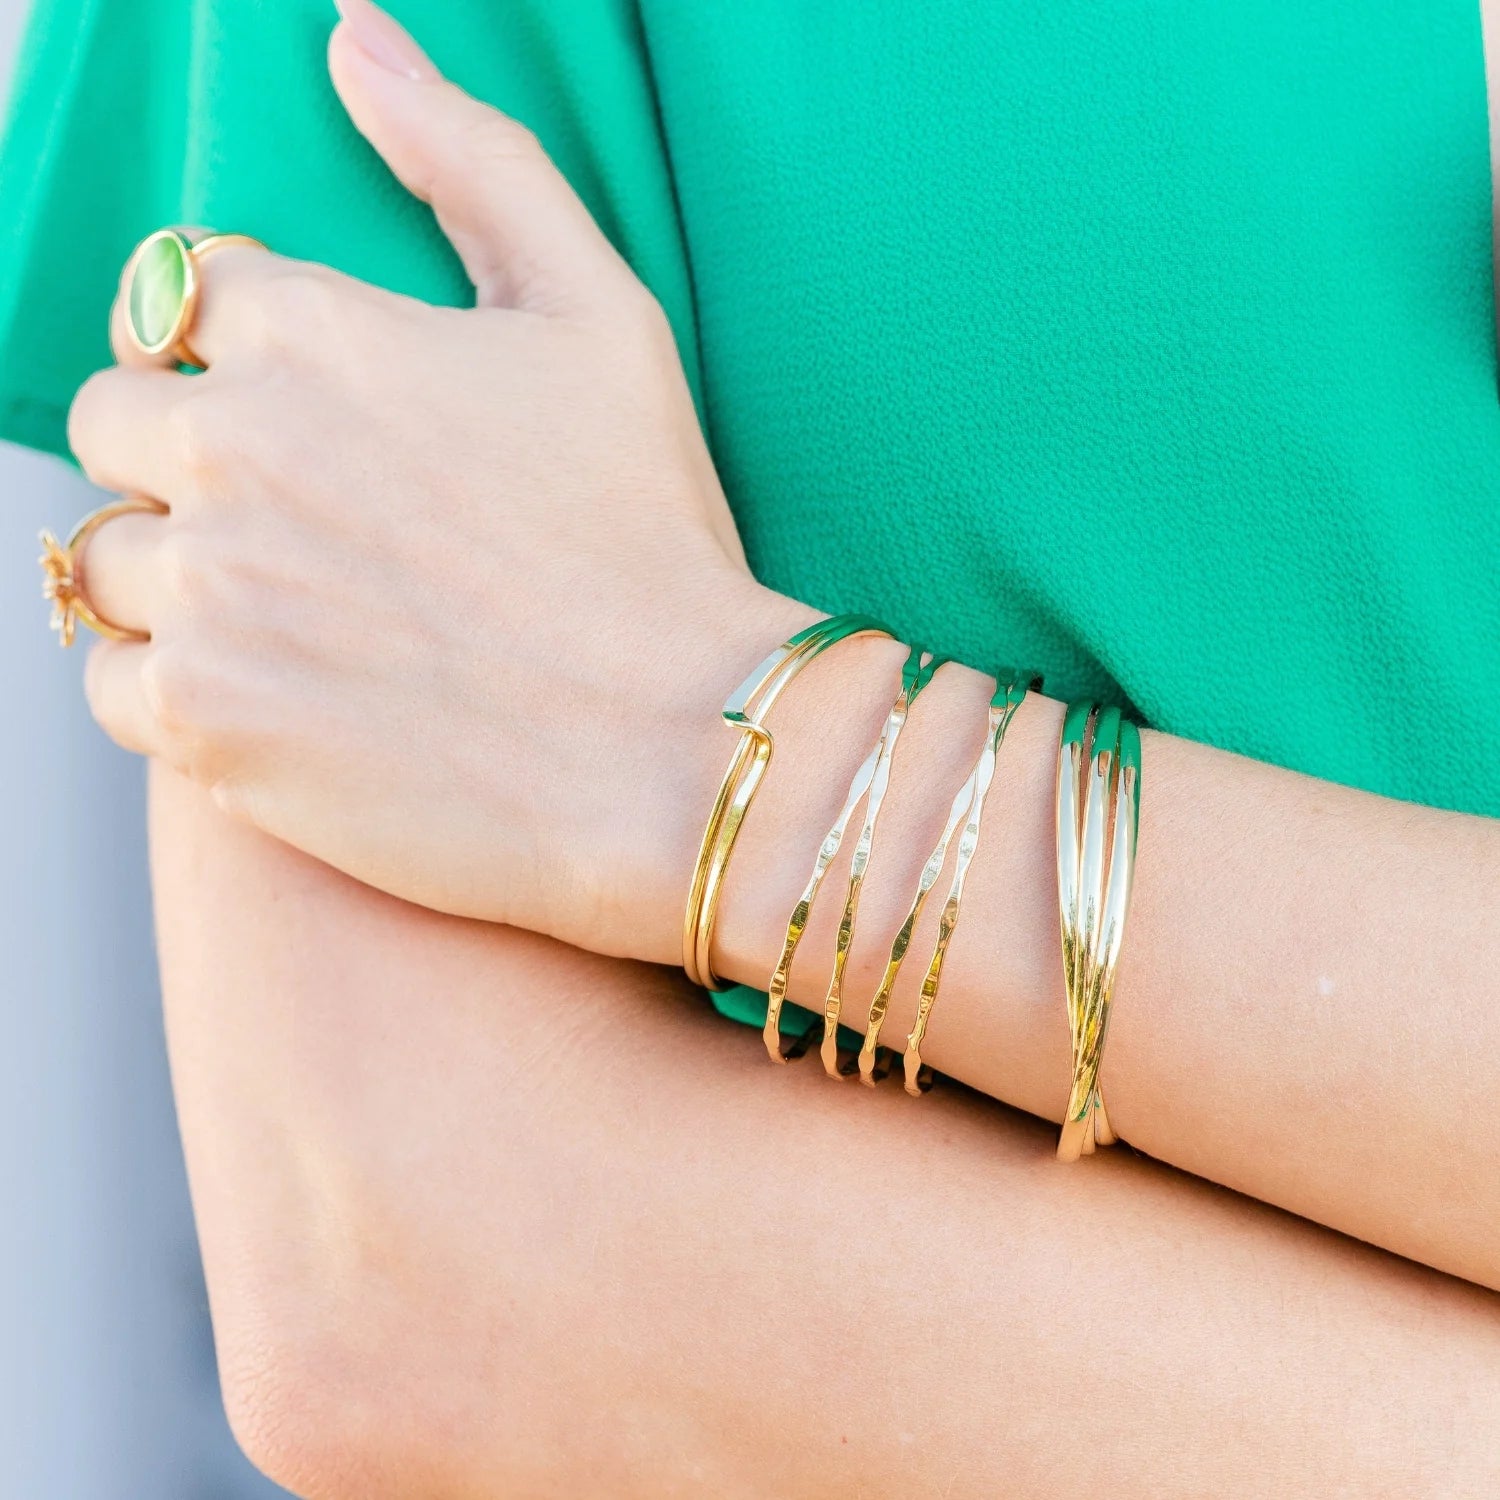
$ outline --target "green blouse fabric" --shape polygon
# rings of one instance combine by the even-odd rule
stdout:
[[[978,667],[1013,661],[1041,671],[1057,697],[1089,692],[1120,702],[1153,726],[1365,789],[1472,812],[1500,814],[1500,786],[1482,750],[1500,737],[1500,416],[1492,319],[1487,131],[1478,0],[1241,0],[1053,0],[846,0],[393,0],[391,6],[452,78],[530,124],[669,312],[755,572],[770,585],[830,611],[862,611]],[[0,434],[61,452],[70,392],[108,357],[104,322],[119,265],[137,238],[163,222],[210,223],[436,301],[469,296],[451,251],[342,117],[323,68],[331,0],[40,0],[19,72],[0,169]],[[753,1017],[755,996],[725,1002]]]

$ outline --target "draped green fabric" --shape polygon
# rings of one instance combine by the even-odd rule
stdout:
[[[396,0],[391,7],[453,78],[531,125],[670,313],[754,568],[767,583],[830,611],[861,610],[976,666],[1013,661],[1042,671],[1057,696],[1093,691],[1161,728],[1363,788],[1468,811],[1500,813],[1500,785],[1482,751],[1500,736],[1500,416],[1492,326],[1487,129],[1477,0],[1280,1],[1096,0],[813,4],[806,0]],[[435,300],[467,295],[452,254],[343,118],[323,72],[328,0],[40,0],[22,65],[0,169],[0,432],[60,451],[69,392],[107,356],[103,324],[118,265],[136,239],[163,221],[212,223]]]

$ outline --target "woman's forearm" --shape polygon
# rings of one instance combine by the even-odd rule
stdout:
[[[1052,1170],[1043,1128],[952,1089],[926,1101],[920,1129],[900,1093],[836,1092],[805,1070],[769,1080],[742,1033],[717,1022],[670,976],[400,905],[221,817],[198,791],[158,770],[153,791],[154,861],[173,1063],[229,1401],[252,1455],[307,1496],[736,1496],[916,1495],[1043,1497],[1106,1492],[1120,1500],[1311,1494],[1466,1500],[1500,1486],[1500,1322],[1492,1297],[1126,1156],[1086,1174]]]
[[[1356,792],[1164,735],[1147,734],[1137,886],[1124,944],[1104,1071],[1111,1120],[1128,1142],[1151,1155],[1456,1274],[1500,1287],[1500,1125],[1484,1060],[1500,1057],[1500,931],[1490,894],[1500,888],[1500,826]],[[1031,1112],[1059,1120],[1070,1080],[1054,871],[1053,777],[1062,704],[1033,695],[1018,713],[1005,748],[923,1056],[944,1072]],[[715,962],[732,979],[764,988],[779,953],[788,916],[855,764],[875,737],[893,694],[903,648],[868,639],[845,644],[807,671],[774,712],[774,765],[740,839],[720,913]],[[844,1020],[861,1030],[892,938],[945,813],[977,750],[991,680],[950,666],[919,701],[904,732],[863,898],[846,989]],[[821,1010],[848,852],[828,880],[793,970],[791,996]],[[917,936],[882,1035],[898,1046],[906,1035],[944,884]],[[704,768],[693,794],[720,774],[733,738],[723,729],[695,753]],[[910,1103],[914,1132],[931,1105]]]
[[[169,511],[114,518],[87,543],[87,594],[107,619],[150,639],[105,642],[90,661],[90,702],[120,742],[177,767],[260,828],[371,884],[438,909],[525,927],[610,954],[672,960],[692,853],[727,753],[716,698],[806,611],[753,582],[664,316],[526,130],[451,87],[395,23],[360,5],[330,42],[332,75],[356,125],[453,235],[482,305],[464,313],[430,307],[240,241],[203,255],[168,237],[193,270],[191,350],[210,367],[191,379],[130,331],[135,262],[113,318],[121,365],[88,381],[71,410],[70,437],[87,473],[109,488],[156,497]],[[1149,742],[1138,895],[1125,950],[1105,1075],[1115,1122],[1145,1150],[1458,1273],[1499,1285],[1500,1131],[1483,1064],[1497,1054],[1500,1012],[1484,1000],[1500,955],[1483,907],[1500,863],[1492,827],[1351,794],[1162,738]],[[1058,1112],[1068,1086],[1051,870],[1051,710],[1035,701],[1017,719],[927,1051],[946,1070],[1036,1112]],[[862,644],[821,663],[776,716],[781,759],[735,866],[721,929],[723,971],[763,986],[813,852],[893,693],[894,651]],[[977,746],[987,685],[949,668],[912,715],[855,948],[848,1017],[856,1023],[937,822]],[[794,974],[794,994],[817,1000],[822,987],[815,931]]]

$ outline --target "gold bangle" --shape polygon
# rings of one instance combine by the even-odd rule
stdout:
[[[880,1035],[897,979],[910,947],[910,941],[930,893],[946,865],[948,850],[961,823],[966,821],[982,767],[988,757],[994,727],[992,699],[991,723],[986,732],[985,745],[973,769],[954,797],[942,832],[921,873],[914,898],[892,944],[885,970],[872,1002],[858,1061],[861,1082],[874,1087]],[[1001,672],[996,683],[1008,683],[1002,691],[1008,695],[1012,690],[1009,685],[1017,674]],[[1038,691],[1042,683],[1041,677],[1031,677],[1028,687]]]
[[[975,773],[971,772],[953,800],[944,829],[921,874],[915,896],[892,944],[885,970],[872,1002],[858,1061],[861,1082],[872,1087],[876,1085],[876,1068],[880,1034],[898,976],[908,951],[915,926],[946,862],[948,849],[960,823],[965,819],[975,786]]]
[[[1058,890],[1064,976],[1072,1052],[1073,1078],[1058,1147],[1059,1160],[1071,1161],[1117,1139],[1108,1119],[1099,1078],[1112,1000],[1115,972],[1132,890],[1139,820],[1141,745],[1138,728],[1121,717],[1117,709],[1101,709],[1085,701],[1070,705],[1064,717],[1059,746],[1056,811]]]
[[[701,841],[685,910],[683,936],[683,966],[692,983],[715,990],[727,987],[713,971],[710,951],[719,897],[738,833],[770,762],[774,743],[762,720],[785,688],[804,666],[831,646],[856,635],[891,635],[887,628],[867,616],[848,615],[822,620],[795,635],[765,659],[728,698],[721,713],[725,722],[739,732],[739,739],[722,782]]]
[[[1060,737],[1056,806],[1058,889],[1065,990],[1075,1092],[1079,1088],[1086,1044],[1085,1017],[1089,1007],[1089,985],[1093,966],[1092,946],[1098,927],[1106,875],[1104,851],[1110,792],[1100,762],[1105,746],[1112,752],[1118,741],[1119,711],[1101,710],[1094,703],[1078,702],[1067,708]],[[1075,1109],[1071,1092],[1058,1154],[1070,1160],[1092,1152],[1102,1132],[1107,1144],[1114,1139],[1100,1089],[1085,1091]]]
[[[906,1091],[916,1097],[923,1092],[924,1079],[921,1049],[938,994],[947,951],[959,919],[966,876],[978,846],[983,811],[1010,722],[1030,687],[1040,687],[1040,678],[1018,679],[1018,673],[1004,672],[998,679],[996,692],[990,703],[986,741],[967,784],[969,795],[951,887],[940,917],[938,941],[921,987],[916,1017],[907,1041],[903,1059]],[[945,856],[949,831],[941,848]]]
[[[826,874],[840,848],[849,823],[870,788],[885,739],[884,731],[853,777],[843,807],[820,846],[811,875],[789,918],[782,950],[768,986],[768,1004],[763,1039],[768,1054],[776,1063],[786,1063],[790,1058],[781,1050],[780,1017],[786,995],[790,969],[810,916],[810,911]]]
[[[866,803],[866,813],[854,851],[846,899],[839,926],[833,970],[824,1004],[824,1030],[821,1055],[828,1076],[838,1077],[837,1032],[842,1003],[842,985],[864,878],[869,862],[877,820],[888,787],[896,746],[912,705],[948,658],[935,657],[919,646],[912,646],[902,671],[901,687],[877,742],[853,778],[843,808],[819,850],[813,873],[790,919],[780,960],[772,977],[767,1019],[763,1037],[769,1055],[776,1061],[785,1061],[780,1049],[779,1020],[791,963],[822,880],[837,854],[850,820],[862,801]]]

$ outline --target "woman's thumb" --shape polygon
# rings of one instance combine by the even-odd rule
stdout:
[[[329,62],[333,83],[353,122],[405,187],[432,207],[441,226],[461,258],[482,305],[515,306],[541,312],[599,302],[621,274],[631,274],[529,130],[446,81],[408,32],[370,0],[336,0],[342,19],[330,39]]]

